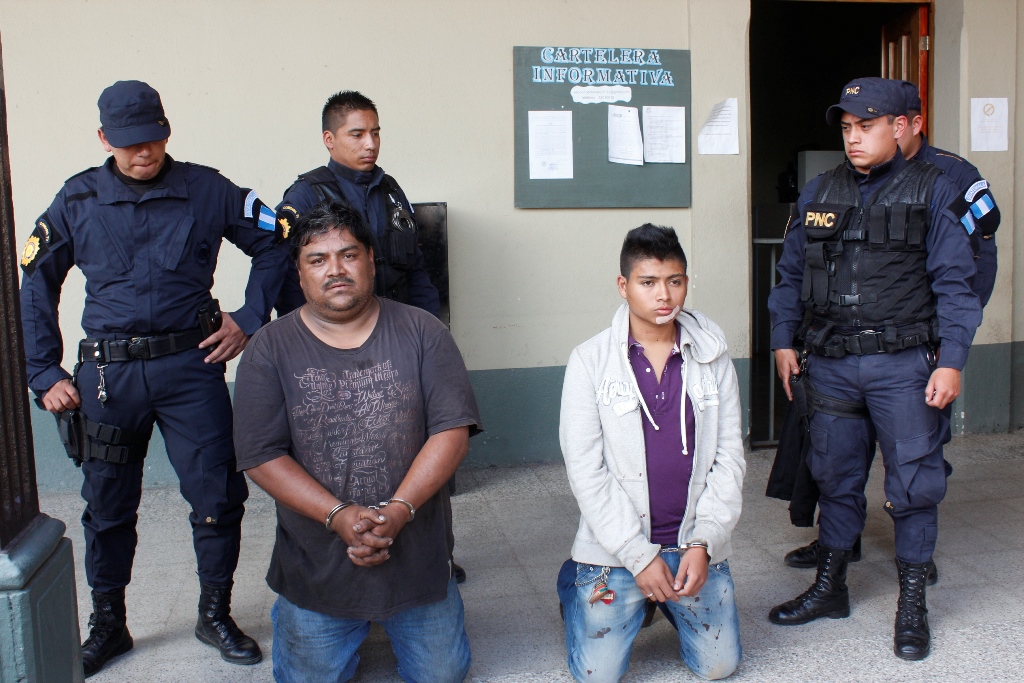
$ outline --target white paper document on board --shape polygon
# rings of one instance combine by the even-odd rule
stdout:
[[[528,111],[529,161],[530,179],[573,179],[573,169],[572,111]]]
[[[702,155],[739,155],[738,125],[738,98],[729,98],[714,105],[698,135],[698,153]]]
[[[608,158],[610,162],[634,165],[643,165],[644,145],[639,122],[639,113],[637,108],[609,105],[608,110]]]
[[[1008,98],[971,98],[971,151],[1008,151]]]
[[[645,163],[686,163],[686,136],[685,107],[655,106],[643,106],[643,149]]]

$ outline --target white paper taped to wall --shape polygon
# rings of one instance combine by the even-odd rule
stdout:
[[[971,151],[1008,151],[1008,98],[971,98]]]
[[[573,179],[573,169],[572,111],[528,111],[529,158],[530,179]]]
[[[714,105],[698,135],[698,154],[705,155],[739,155],[738,122],[738,98],[729,98]]]

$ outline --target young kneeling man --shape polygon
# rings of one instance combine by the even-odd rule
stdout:
[[[618,289],[625,302],[614,315],[611,327],[576,348],[568,360],[561,402],[560,441],[570,483],[582,514],[573,549],[574,581],[559,581],[570,671],[582,683],[617,681],[627,671],[632,645],[650,603],[660,603],[678,629],[681,658],[692,671],[706,679],[723,679],[734,672],[741,659],[738,617],[728,562],[731,533],[740,515],[745,464],[741,434],[741,407],[736,374],[721,329],[702,314],[683,307],[687,291],[686,258],[673,229],[646,224],[627,233],[621,252]]]
[[[424,683],[459,683],[465,678],[471,663],[463,607],[451,566],[451,511],[446,483],[468,451],[468,438],[480,428],[478,409],[462,357],[446,327],[427,311],[374,296],[374,237],[358,215],[340,203],[323,203],[304,213],[292,230],[292,252],[306,304],[260,329],[249,342],[237,371],[234,430],[241,468],[277,501],[277,538],[266,581],[279,596],[273,608],[273,676],[278,683],[345,682],[354,676],[359,659],[357,651],[375,620],[386,629],[404,681]]]

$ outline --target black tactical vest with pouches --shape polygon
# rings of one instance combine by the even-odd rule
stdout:
[[[850,328],[893,328],[931,321],[935,315],[935,299],[931,289],[926,264],[927,253],[925,237],[929,227],[929,211],[933,187],[940,170],[930,164],[911,160],[864,203],[852,170],[845,163],[824,174],[813,202],[806,205],[802,217],[806,233],[805,262],[802,297],[815,322]]]

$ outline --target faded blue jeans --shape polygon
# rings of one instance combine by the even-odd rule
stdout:
[[[280,595],[270,611],[274,630],[273,649],[273,672],[276,683],[340,683],[350,680],[355,674],[359,659],[357,651],[369,633],[371,621],[333,617],[298,607]],[[469,642],[464,627],[464,609],[455,579],[448,583],[448,597],[440,602],[410,608],[379,622],[387,633],[398,662],[398,673],[406,683],[461,683],[467,675],[470,664]]]
[[[618,567],[604,567],[576,563],[575,582],[559,582],[559,593],[564,613],[568,665],[575,678],[583,683],[615,683],[627,672],[633,642],[641,627],[647,601],[629,570]],[[732,674],[742,658],[738,615],[728,561],[709,566],[707,582],[694,598],[680,597],[679,601],[665,603],[673,618],[679,634],[681,659],[698,676],[710,680],[722,679]],[[603,579],[616,594],[611,604],[588,602],[595,586]],[[674,575],[678,569],[680,558],[675,548],[665,548],[660,555]]]

